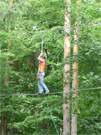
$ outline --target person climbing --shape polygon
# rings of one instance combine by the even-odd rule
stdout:
[[[39,63],[37,76],[38,80],[38,86],[39,94],[46,93],[44,94],[49,94],[49,90],[47,86],[44,81],[45,74],[46,64],[46,57],[43,53],[40,53],[39,57],[38,55],[38,59]]]

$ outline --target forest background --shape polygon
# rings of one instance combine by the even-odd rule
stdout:
[[[37,58],[40,52],[40,47],[42,43],[42,37],[44,44],[44,49],[47,53],[47,69],[46,76],[45,80],[49,88],[51,93],[58,92],[63,92],[63,67],[64,63],[63,59],[64,47],[64,4],[63,0],[8,0],[0,0],[0,130],[5,133],[5,135],[9,134],[12,135],[55,135],[62,131],[63,123],[63,113],[62,108],[63,100],[62,95],[54,95],[46,97],[34,97],[30,95],[23,95],[26,94],[33,94],[37,92],[37,81],[36,76],[37,72],[38,64]],[[79,63],[79,92],[77,100],[78,100],[78,107],[74,102],[74,110],[76,110],[78,114],[78,135],[101,135],[101,108],[100,110],[101,102],[101,39],[101,4],[100,0],[82,0],[80,7],[80,20],[79,45],[79,57],[78,55]],[[76,0],[72,0],[71,15],[71,50],[75,41],[73,39],[75,23],[77,14],[77,9]],[[14,95],[12,94],[20,94],[20,96]],[[72,62],[72,55],[71,57],[71,64]]]

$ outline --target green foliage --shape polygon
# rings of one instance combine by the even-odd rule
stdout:
[[[25,1],[21,0],[14,0],[13,7],[10,11],[9,8],[8,0],[1,0],[0,3],[0,55],[0,94],[10,94],[14,93],[19,94],[19,96],[9,95],[0,97],[0,123],[5,113],[7,119],[8,127],[10,134],[27,135],[56,135],[62,128],[62,101],[63,101],[61,96],[36,97],[30,96],[25,96],[24,93],[29,94],[37,92],[37,81],[36,77],[38,65],[37,58],[40,52],[40,47],[42,40],[42,35],[44,39],[44,47],[47,51],[47,67],[46,76],[45,80],[51,92],[62,92],[63,88],[63,53],[64,35],[63,31],[64,19],[64,2],[60,0],[29,0]],[[78,112],[78,135],[100,135],[101,131],[101,120],[100,101],[101,92],[95,87],[100,87],[101,81],[101,63],[100,59],[101,53],[101,48],[100,44],[101,40],[101,22],[101,11],[100,7],[101,3],[99,0],[83,0],[81,5],[79,18],[80,20],[79,45],[79,86],[83,91],[80,91],[77,99],[73,98],[73,112]],[[71,23],[72,31],[71,35],[73,38],[73,32],[77,15],[77,8],[76,1],[72,0],[72,12]],[[4,82],[5,80],[5,76],[9,78],[8,80],[9,84],[6,88]],[[96,90],[88,92],[88,89],[92,87],[96,88]],[[71,42],[72,48],[74,41],[72,37]],[[85,91],[82,89],[87,89],[87,91]]]

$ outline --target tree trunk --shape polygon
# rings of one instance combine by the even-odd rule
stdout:
[[[72,81],[73,92],[74,96],[77,96],[78,94],[78,38],[77,31],[75,31],[74,34],[74,42],[75,40],[73,51],[74,62],[73,65],[73,83]]]
[[[7,131],[7,126],[8,128],[7,121],[7,114],[5,111],[2,115],[1,124],[1,128],[0,135],[7,135],[8,134]],[[9,86],[9,75],[8,71],[9,73],[8,68],[9,67],[8,60],[8,56],[5,61],[6,70],[5,71],[4,82],[4,91],[7,92],[5,90],[7,90]],[[9,36],[7,48],[7,50],[8,52],[11,46],[11,42],[10,29],[10,22],[9,25],[8,30]],[[13,5],[13,0],[9,0],[8,4],[9,8],[10,15],[11,15],[11,12]],[[9,16],[9,21],[10,19],[11,16]]]
[[[71,100],[74,102],[77,102],[76,98],[78,94],[78,43],[77,45],[78,37],[76,33],[75,33],[74,37],[75,35],[74,39],[75,37],[75,41],[73,53],[74,58],[73,69],[73,80],[72,84],[73,90],[73,97],[75,97]],[[76,110],[73,110],[76,112],[72,112],[71,119],[72,117],[71,124],[71,135],[77,135],[77,117]]]
[[[7,113],[3,114],[1,121],[1,128],[0,135],[7,135],[7,119],[6,114]]]
[[[78,39],[79,29],[80,17],[79,13],[81,12],[79,11],[80,5],[80,0],[77,0],[77,17],[76,21],[75,25],[76,23],[74,34],[74,43],[73,54],[74,58],[73,56],[74,60],[73,67],[73,80],[72,84],[73,92],[73,97],[76,97],[73,99],[71,99],[75,101],[72,102],[76,102],[77,105],[77,100],[75,100],[77,98],[78,94]],[[71,119],[72,119],[71,122],[71,135],[77,135],[77,110],[74,110],[74,112],[72,112]]]
[[[70,26],[71,28],[70,24],[71,20],[70,21],[71,11],[71,0],[65,0],[65,15],[64,30],[65,34],[64,43],[64,63],[65,61],[64,66],[64,86],[63,101],[63,135],[70,135],[70,49],[71,51],[70,46]]]

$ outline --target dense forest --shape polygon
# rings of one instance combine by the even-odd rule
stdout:
[[[63,129],[63,89],[64,83],[63,79],[64,53],[64,20],[65,4],[63,0],[0,0],[0,135],[62,135]],[[72,53],[74,42],[74,35],[75,23],[79,14],[79,37],[78,42],[79,50],[78,59],[79,67],[78,76],[79,80],[78,95],[75,99],[74,97],[72,103],[73,104],[72,108],[78,115],[77,125],[77,129],[78,135],[101,135],[101,108],[100,110],[101,102],[101,43],[101,0],[81,0],[78,15],[78,9],[77,5],[76,0],[71,0],[71,44],[71,50],[70,63],[72,67],[73,57]],[[50,93],[58,93],[46,96],[34,96],[33,94],[38,93],[37,78],[38,62],[37,58],[40,52],[42,45],[45,52],[47,56],[47,67],[45,81],[49,87]],[[70,85],[72,91],[72,69],[71,72]]]

